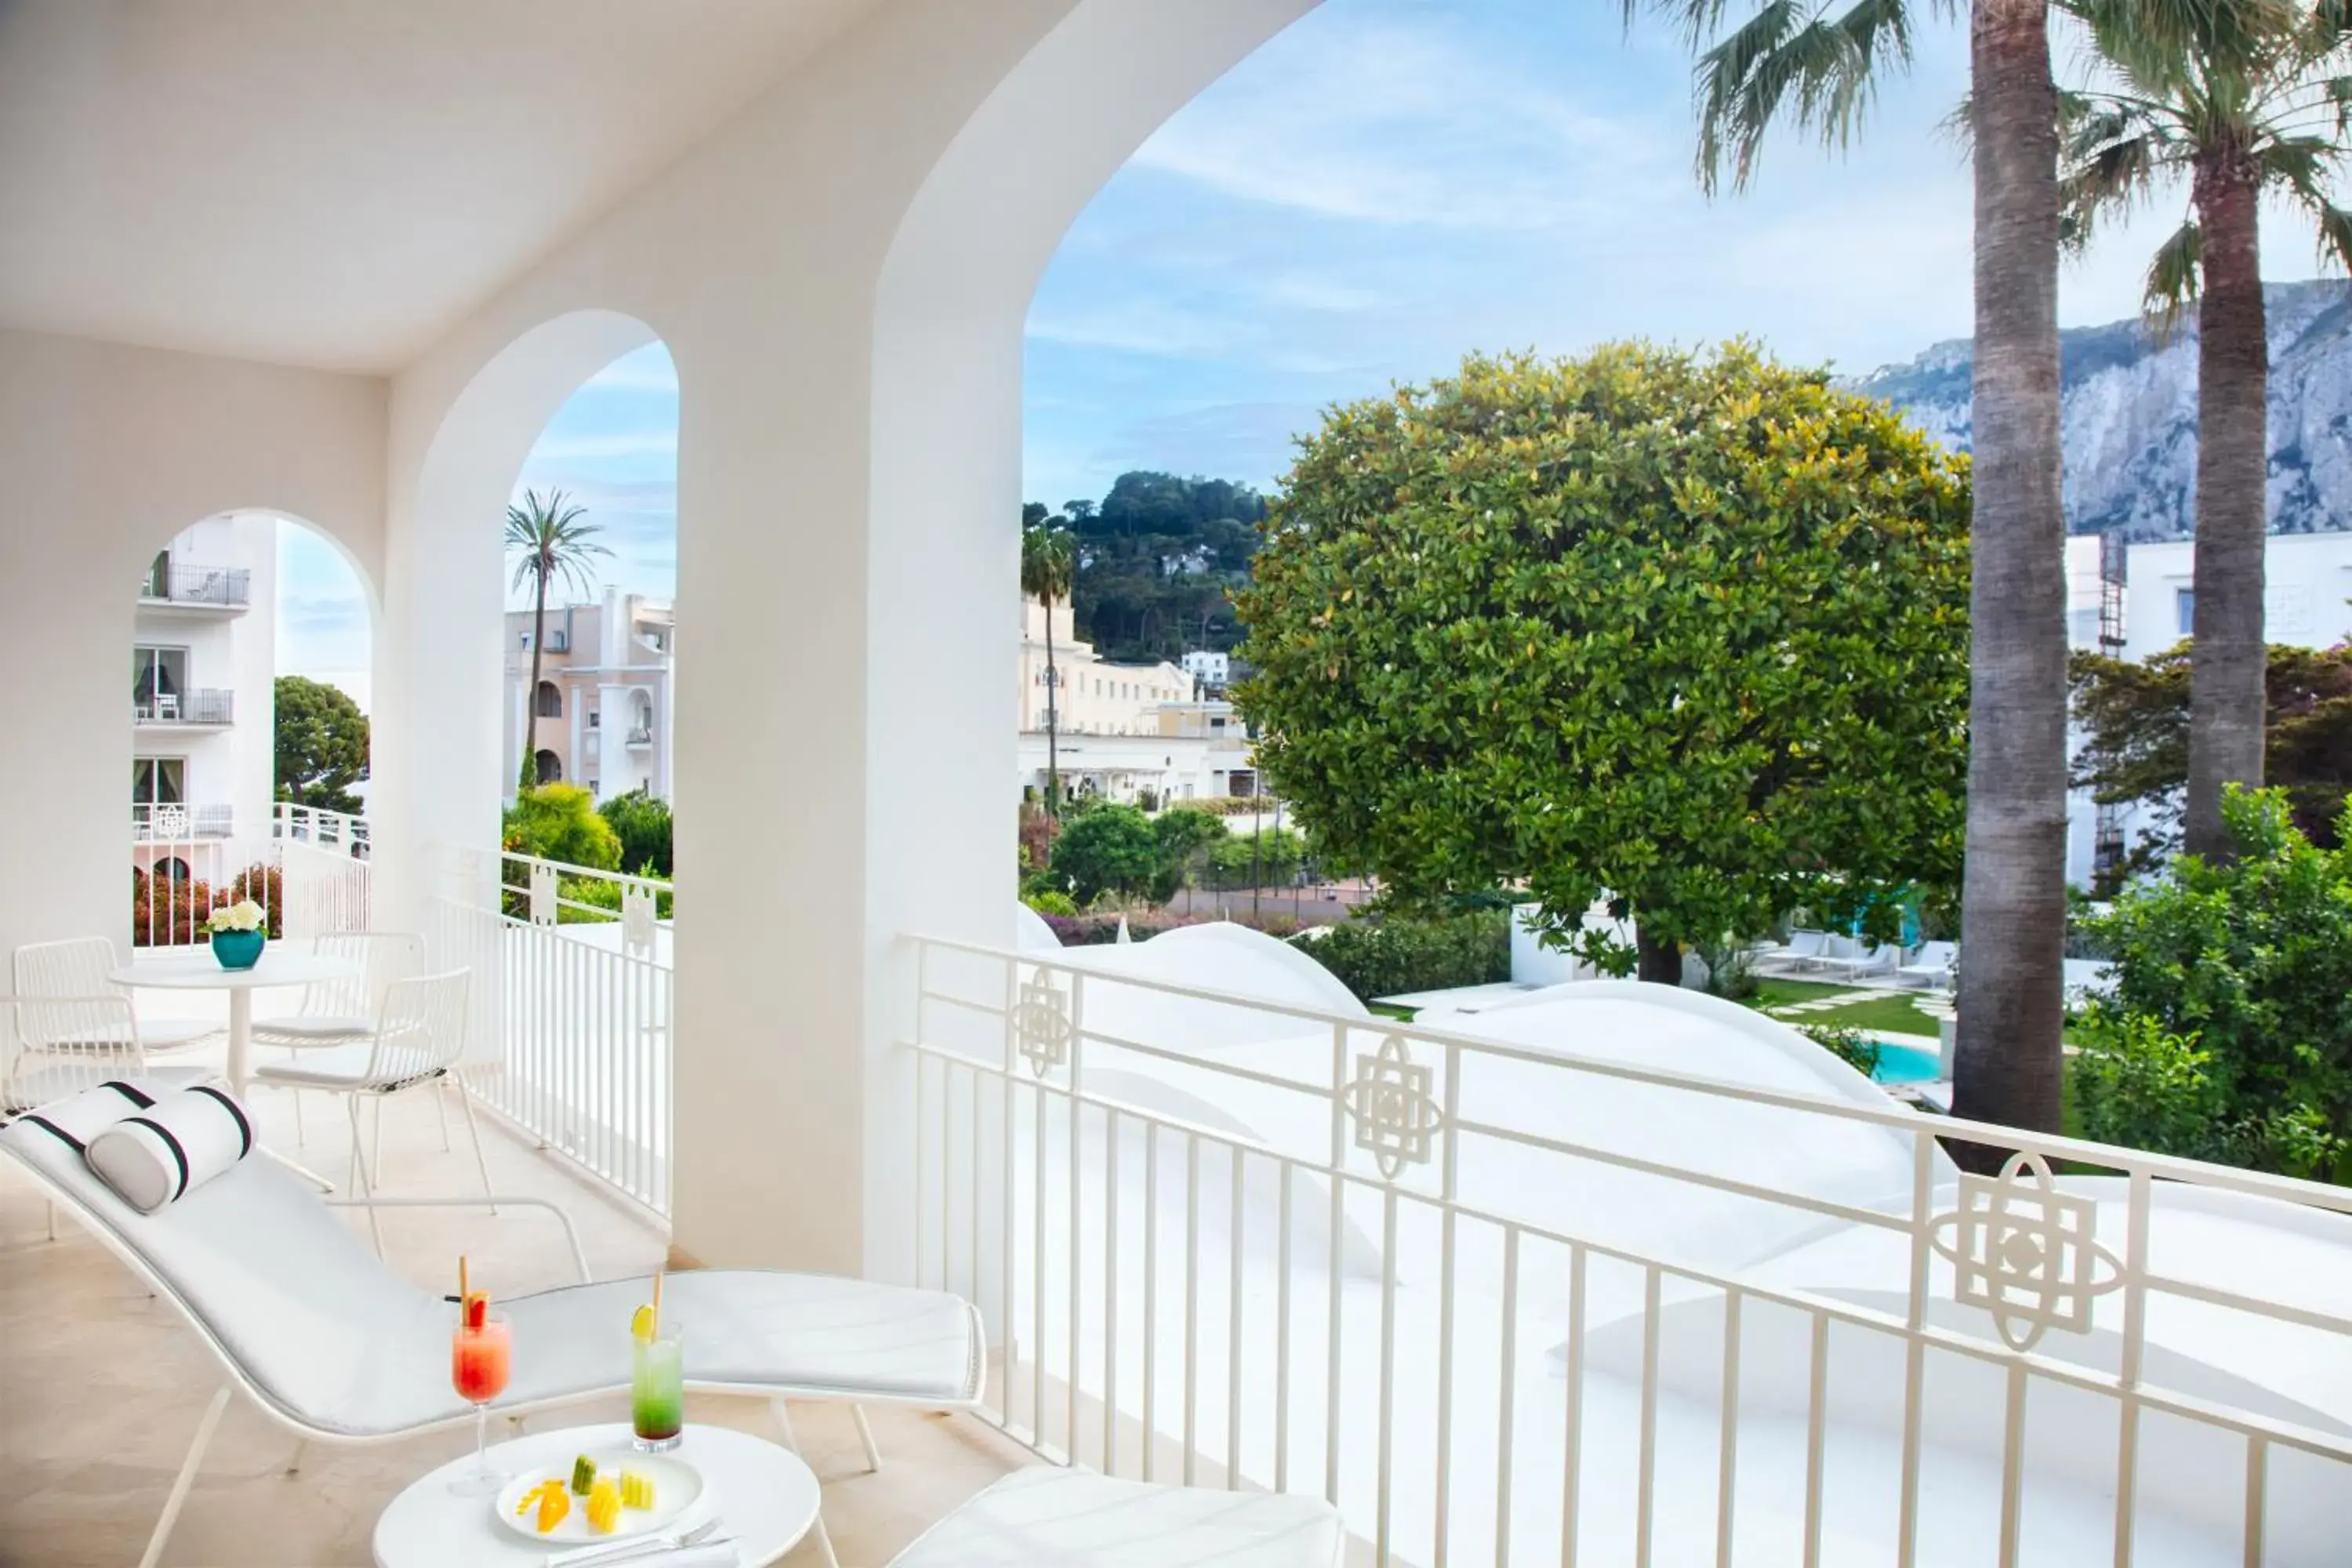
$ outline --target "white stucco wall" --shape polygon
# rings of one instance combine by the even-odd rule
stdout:
[[[695,902],[678,926],[677,1244],[701,1260],[888,1271],[904,1267],[897,1182],[911,1162],[890,1046],[904,979],[889,960],[903,929],[998,940],[1012,873],[1003,847],[1013,804],[1015,637],[1003,607],[1017,569],[1022,327],[1035,279],[1084,202],[1159,122],[1310,0],[1209,0],[1180,9],[1121,0],[904,0],[870,16],[713,137],[495,298],[394,380],[387,568],[391,654],[378,660],[381,842],[488,841],[498,796],[497,517],[530,443],[560,401],[601,364],[658,333],[680,372],[678,609],[697,628],[693,659],[675,681],[675,792],[707,807],[681,814],[676,855]],[[747,702],[734,671],[784,670],[772,701]],[[757,780],[759,832],[734,809]],[[782,583],[802,589],[790,616],[773,613]]]
[[[381,558],[386,389],[381,379],[271,366],[0,330],[0,470],[10,477],[0,500],[0,609],[33,673],[13,694],[11,767],[0,768],[0,847],[15,884],[40,891],[0,905],[0,952],[34,941],[97,932],[129,941],[127,786],[132,746],[125,683],[136,618],[136,585],[154,553],[185,526],[219,513],[265,508],[300,517],[341,542],[369,583]]]

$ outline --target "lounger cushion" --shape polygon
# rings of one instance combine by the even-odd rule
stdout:
[[[88,1142],[85,1152],[89,1166],[123,1200],[142,1214],[151,1214],[225,1173],[252,1152],[255,1143],[251,1121],[222,1084],[204,1083],[153,1098],[151,1103],[119,1121]]]
[[[448,1344],[455,1307],[388,1268],[338,1211],[275,1160],[252,1159],[152,1215],[139,1214],[93,1176],[79,1152],[23,1121],[0,1128],[0,1152],[26,1165],[59,1193],[61,1204],[138,1260],[266,1400],[289,1421],[344,1436],[387,1436],[466,1417],[448,1381]],[[665,1305],[687,1327],[687,1382],[823,1396],[901,1398],[944,1408],[972,1404],[980,1394],[981,1335],[970,1304],[939,1292],[788,1273],[698,1271],[671,1275]],[[650,1290],[642,1279],[506,1298],[499,1303],[514,1322],[514,1374],[502,1405],[615,1392],[628,1386],[628,1316]],[[501,1282],[478,1255],[475,1279],[496,1290]]]
[[[1040,1467],[1007,1476],[935,1524],[891,1563],[890,1568],[1336,1568],[1342,1561],[1347,1534],[1337,1512],[1319,1499],[1275,1493],[1192,1489],[1108,1479],[1080,1469]]]

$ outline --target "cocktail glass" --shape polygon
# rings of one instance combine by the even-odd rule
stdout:
[[[500,1489],[508,1478],[492,1468],[487,1458],[487,1405],[504,1391],[509,1380],[511,1364],[511,1332],[508,1319],[494,1315],[471,1327],[461,1321],[453,1334],[452,1381],[458,1396],[475,1405],[477,1415],[477,1448],[473,1466],[448,1484],[449,1493],[462,1497],[489,1496]]]
[[[632,1338],[632,1376],[631,1401],[634,1447],[641,1452],[661,1452],[677,1447],[680,1444],[683,1422],[682,1331],[675,1324],[666,1324],[652,1340]]]

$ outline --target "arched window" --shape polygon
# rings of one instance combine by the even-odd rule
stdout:
[[[536,753],[536,770],[537,782],[541,784],[562,782],[562,765],[561,760],[552,751],[542,749]]]
[[[562,698],[559,688],[553,682],[543,680],[538,686],[536,699],[536,713],[541,718],[559,718],[562,716]]]

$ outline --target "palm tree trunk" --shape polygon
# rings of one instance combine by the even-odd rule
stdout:
[[[2192,190],[2201,233],[2199,367],[2200,401],[2193,579],[2189,749],[2183,847],[2208,858],[2225,858],[2231,851],[2221,811],[2223,786],[2231,781],[2259,786],[2263,773],[2265,672],[2263,607],[2266,515],[2266,322],[2260,275],[2257,173],[2242,153],[2229,147],[2200,155]]]
[[[545,604],[548,574],[543,561],[537,573],[530,680],[527,697],[527,722],[525,742],[519,776],[519,789],[530,789],[537,784],[536,734],[539,716],[537,692],[541,685],[544,638]]]
[[[1045,625],[1048,668],[1046,721],[1049,757],[1047,806],[1050,815],[1058,817],[1060,802],[1058,784],[1057,735],[1057,710],[1058,680],[1052,626],[1053,599],[1049,596],[1043,601],[1046,617]]]
[[[1963,1117],[2054,1132],[2061,1124],[2066,687],[2059,422],[2057,114],[2050,66],[2046,0],[1976,0],[1971,11],[1975,227],[1970,751],[1954,1112]],[[1989,1152],[1967,1145],[1955,1157],[1982,1163]]]

